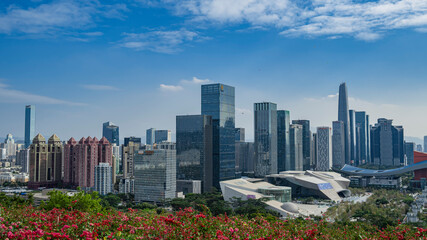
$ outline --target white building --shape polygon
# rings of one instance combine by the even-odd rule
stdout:
[[[331,128],[329,127],[318,127],[317,130],[317,147],[316,145],[317,151],[317,155],[316,170],[321,171],[327,171],[331,169],[332,165],[332,147]]]
[[[134,178],[121,178],[119,182],[119,193],[129,194],[133,194],[135,193],[134,182]]]
[[[112,181],[112,167],[108,164],[110,163],[99,163],[99,165],[95,167],[95,173],[94,190],[98,192],[101,195],[105,195],[112,192],[112,186],[113,188]]]

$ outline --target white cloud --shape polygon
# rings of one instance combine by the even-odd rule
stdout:
[[[182,80],[181,83],[188,84],[206,84],[210,82],[210,80],[208,79],[200,79],[196,77],[193,77],[192,80]]]
[[[183,87],[178,85],[170,85],[160,84],[160,90],[165,91],[170,91],[175,92],[183,90]]]
[[[103,91],[114,90],[119,90],[119,89],[113,86],[103,85],[89,84],[91,85],[82,85],[83,88],[91,90]]]
[[[38,95],[22,91],[16,90],[9,88],[9,86],[5,84],[0,82],[0,102],[5,102],[10,103],[10,102],[30,104],[56,104],[65,105],[78,106],[85,105],[87,104],[62,100],[45,96]]]
[[[195,32],[184,29],[172,31],[153,31],[142,33],[124,33],[125,36],[122,40],[119,46],[132,49],[139,50],[146,50],[155,52],[172,54],[181,51],[181,46],[189,43],[189,42],[201,40],[205,39]]]
[[[173,5],[177,14],[191,17],[195,23],[234,24],[248,23],[255,27],[273,27],[279,29],[284,36],[304,36],[313,37],[322,36],[331,37],[348,36],[367,41],[372,41],[378,39],[390,30],[404,28],[421,28],[427,26],[427,0],[389,0],[367,1],[341,0],[311,0],[305,1],[293,0],[170,0],[162,1],[169,6]]]
[[[86,1],[80,0],[57,0],[50,3],[41,4],[35,7],[23,8],[16,5],[10,5],[3,14],[0,14],[0,33],[12,35],[13,34],[24,34],[28,36],[47,37],[55,37],[59,35],[79,35],[95,37],[103,34],[99,32],[95,32],[77,33],[77,30],[84,30],[95,26],[95,22],[102,17],[107,18],[123,18],[122,12],[127,10],[125,5],[121,4],[108,5],[104,5],[95,0],[90,0]]]

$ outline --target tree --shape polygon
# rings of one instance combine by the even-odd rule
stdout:
[[[50,199],[46,202],[43,201],[40,206],[42,208],[46,210],[51,210],[55,208],[60,208],[67,209],[84,211],[91,212],[99,212],[102,210],[102,206],[100,203],[101,200],[97,192],[87,193],[83,191],[79,191],[73,195],[69,196],[67,193],[63,193],[57,190],[54,190],[48,193]]]

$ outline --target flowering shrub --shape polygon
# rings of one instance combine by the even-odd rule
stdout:
[[[20,208],[8,208],[2,207],[0,221],[0,239],[427,239],[427,229],[413,228],[405,225],[401,225],[380,230],[373,226],[362,223],[352,223],[348,225],[341,225],[322,221],[318,222],[309,219],[277,220],[268,220],[262,217],[250,219],[243,217],[222,215],[214,218],[208,214],[197,212],[190,208],[169,215],[165,214],[161,215],[155,213],[130,209],[126,212],[122,212],[113,210],[107,214],[91,212],[72,211],[63,209],[43,210],[28,206]]]

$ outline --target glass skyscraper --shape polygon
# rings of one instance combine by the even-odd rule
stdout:
[[[151,128],[146,130],[146,143],[147,145],[151,145],[155,143],[155,131],[157,131],[153,128]]]
[[[356,157],[356,153],[355,149],[356,143],[356,139],[355,141],[356,134],[355,129],[356,131],[355,124],[355,111],[353,110],[349,110],[349,122],[350,140],[350,164],[354,164]]]
[[[302,131],[303,151],[303,170],[309,170],[311,165],[311,140],[310,121],[308,120],[294,120],[293,119],[292,124],[297,124],[302,125]]]
[[[260,103],[254,103],[254,117],[255,131],[254,135],[255,139],[255,152],[256,156],[255,161],[255,177],[263,177],[267,175],[274,174],[278,172],[277,165],[278,167],[277,156],[277,104],[269,102],[264,102]]]
[[[114,124],[115,123],[110,122],[106,122],[104,123],[103,124],[103,137],[104,137],[111,143],[109,144],[114,144],[114,143],[118,146],[120,146],[119,137],[119,127]]]
[[[356,137],[356,146],[357,146],[356,150],[357,152],[356,156],[357,156],[355,165],[358,165],[368,163],[367,160],[367,153],[368,147],[367,149],[368,143],[367,139],[368,133],[368,128],[366,122],[366,113],[363,111],[359,111],[361,112],[356,111],[355,114],[355,121],[356,127],[359,127],[359,135],[357,139]]]
[[[25,148],[27,148],[31,145],[32,141],[35,136],[35,106],[33,105],[27,105],[25,111]]]
[[[219,189],[219,182],[221,181],[235,178],[235,88],[233,87],[221,84],[210,84],[201,86],[201,115],[208,115],[212,116],[213,126],[213,185]]]
[[[339,96],[338,117],[338,121],[342,121],[344,125],[344,135],[343,133],[345,140],[345,163],[350,163],[351,148],[350,145],[351,144],[350,135],[349,122],[350,124],[349,116],[348,95],[346,84],[347,83],[342,83],[339,87]]]
[[[290,115],[289,111],[285,110],[278,110],[277,113],[277,138],[278,147],[277,145],[278,155],[278,172],[283,171],[290,170],[286,168],[286,163],[289,163],[290,159],[290,134],[289,130],[290,126]]]
[[[177,162],[177,180],[202,180],[202,192],[209,192],[213,186],[212,151],[212,117],[204,115],[188,115],[184,116],[176,116],[176,140]]]

